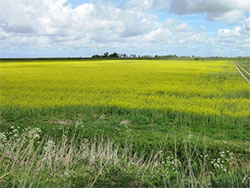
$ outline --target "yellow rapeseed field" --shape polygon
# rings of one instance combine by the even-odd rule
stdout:
[[[40,108],[75,106],[116,106],[128,109],[148,109],[165,110],[173,112],[182,112],[196,114],[226,115],[234,117],[249,117],[250,113],[250,87],[240,75],[237,71],[233,62],[227,61],[207,61],[155,60],[105,60],[93,61],[54,61],[20,62],[4,62],[0,63],[1,108],[13,106],[18,107]]]

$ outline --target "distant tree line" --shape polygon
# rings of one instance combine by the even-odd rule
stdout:
[[[99,55],[97,54],[92,56],[91,58],[94,59],[157,59],[161,60],[174,59],[184,59],[182,60],[189,59],[195,60],[218,59],[231,59],[236,60],[241,59],[245,59],[249,60],[250,57],[224,57],[216,56],[204,57],[194,56],[196,55],[188,56],[178,56],[174,54],[166,55],[157,55],[153,56],[149,55],[141,55],[131,54],[129,55],[115,52],[110,54],[107,52],[106,51],[103,55]]]
[[[118,53],[115,52],[110,54],[107,52],[106,51],[103,55],[99,55],[97,54],[92,56],[91,58],[93,59],[97,59],[114,58],[123,58],[130,59],[128,58],[137,59],[172,59],[181,58],[185,59],[190,58],[198,60],[199,58],[200,57],[190,56],[178,56],[174,54],[175,55],[157,55],[153,56],[149,55],[142,55],[130,54],[130,55]]]
[[[191,55],[193,56],[178,56],[174,54],[175,55],[157,55],[153,56],[149,55],[142,55],[130,54],[130,55],[118,53],[115,52],[110,54],[107,52],[102,55],[93,55],[91,58],[92,59],[139,59],[151,59],[166,60],[170,59],[191,60],[228,60],[226,59],[235,60],[242,60],[250,62],[250,57],[245,56],[231,57],[209,56],[211,57],[202,57]],[[11,61],[15,60],[20,61],[32,61],[37,60],[41,61],[56,60],[64,61],[73,60],[89,60],[90,58],[91,57],[83,57],[79,56],[81,57],[53,57],[33,58],[1,58],[0,56],[0,62],[5,61]]]
[[[132,57],[132,55],[129,56],[125,54],[120,54],[115,52],[111,54],[110,54],[107,52],[106,51],[103,55],[99,55],[97,54],[92,56],[93,59],[106,58],[127,58]],[[134,58],[137,57],[133,55],[133,59]]]

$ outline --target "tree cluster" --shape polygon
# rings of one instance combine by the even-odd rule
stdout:
[[[106,51],[103,55],[99,55],[97,54],[92,56],[93,59],[104,58],[120,58],[121,57],[120,54],[119,54],[115,52],[111,54],[110,54],[107,52]]]

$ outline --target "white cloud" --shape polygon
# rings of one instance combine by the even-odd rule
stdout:
[[[16,46],[21,44],[34,45],[45,45],[56,46],[60,44],[74,47],[95,46],[105,46],[105,43],[121,41],[128,37],[138,36],[148,32],[154,27],[155,23],[156,17],[150,14],[136,10],[125,9],[125,10],[116,7],[108,3],[84,3],[74,8],[65,0],[39,0],[26,2],[26,0],[8,0],[10,1],[0,0],[0,40],[5,39],[12,43],[14,39],[18,39]],[[12,36],[7,39],[7,34]]]
[[[55,55],[52,53],[62,54],[76,50],[73,54],[80,54],[86,51],[93,53],[106,50],[123,51],[136,51],[142,53],[153,53],[166,54],[178,52],[183,53],[195,53],[203,55],[215,46],[219,45],[220,47],[229,43],[237,47],[240,45],[246,47],[245,51],[249,49],[250,18],[245,18],[245,12],[249,10],[250,4],[250,0],[241,0],[237,1],[229,0],[206,0],[127,0],[129,1],[121,0],[118,1],[112,0],[103,1],[99,0],[93,0],[74,7],[66,0],[37,0],[33,1],[21,0],[0,0],[0,57],[3,54],[14,54],[17,52],[22,53],[25,57],[25,53],[36,54],[39,52]],[[233,29],[221,28],[216,35],[207,34],[204,27],[195,27],[184,21],[180,21],[176,19],[159,20],[157,12],[162,10],[170,12],[174,14],[181,14],[204,13],[210,20],[221,21],[225,20],[229,23],[242,23]],[[239,39],[241,42],[234,41],[233,37]]]
[[[182,23],[180,24],[175,27],[177,31],[181,31],[186,32],[190,30],[190,28],[187,23]]]
[[[244,24],[241,26],[237,26],[232,29],[226,29],[226,28],[218,30],[218,37],[215,42],[215,49],[218,48],[225,48],[224,52],[225,54],[227,50],[229,55],[234,53],[240,55],[244,55],[244,54],[249,56],[250,54],[250,37],[249,22],[250,18],[244,20]],[[222,50],[221,54],[223,52]]]
[[[165,4],[163,0],[159,1],[164,5],[162,8],[175,14],[179,14],[180,15],[198,13],[205,14],[208,19],[216,21],[220,21],[222,20],[232,24],[237,23],[243,20],[245,12],[250,12],[250,0],[165,0]],[[159,9],[160,8],[159,4],[157,0],[154,0],[153,6],[154,5],[156,6],[151,8]]]
[[[189,46],[197,42],[202,42],[203,44],[207,43],[208,37],[206,33],[201,29],[197,31],[191,28],[188,23],[183,22],[179,24],[179,21],[172,19],[168,19],[164,22],[159,23],[158,28],[152,31],[145,35],[143,40],[142,41],[155,43],[160,44],[164,46],[168,45],[175,45],[182,44],[181,48],[185,47],[183,45]]]
[[[220,29],[218,32],[219,37],[239,37],[241,36],[241,32],[242,28],[239,26],[235,27],[232,31],[232,29]]]
[[[153,42],[162,42],[166,43],[168,40],[168,44],[171,38],[172,33],[171,32],[168,28],[160,27],[158,28],[157,29],[152,31],[144,36],[144,41]]]
[[[245,20],[245,22],[244,27],[247,32],[250,32],[250,16],[249,18]]]
[[[6,39],[12,35],[4,31],[0,28],[0,40],[2,40]]]
[[[231,11],[223,14],[221,15],[216,15],[218,16],[214,15],[211,19],[212,19],[216,21],[222,21],[224,20],[230,24],[241,23],[242,23],[242,22],[245,18],[245,16],[244,11],[238,10],[234,10],[236,11]]]
[[[250,29],[249,31],[250,23],[250,18],[246,19],[245,18],[244,24],[241,26],[237,26],[232,29],[220,29],[218,32],[219,37],[224,38],[241,38],[241,40],[250,39]]]

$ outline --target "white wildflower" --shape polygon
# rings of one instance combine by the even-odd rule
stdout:
[[[191,134],[189,134],[188,137],[188,139],[192,139],[193,135]]]
[[[51,140],[50,140],[45,144],[44,149],[47,153],[53,153],[55,148],[55,143]]]
[[[6,138],[5,134],[0,132],[0,151],[3,150],[5,145],[7,141],[7,136]]]
[[[1,133],[0,131],[0,142],[2,143],[6,143],[7,139],[7,138],[4,133]]]
[[[40,137],[41,130],[38,128],[35,128],[31,129],[28,133],[28,137],[31,138],[35,139],[39,139]]]
[[[67,171],[63,173],[65,174],[64,175],[68,178],[70,178],[71,177],[69,173]]]

